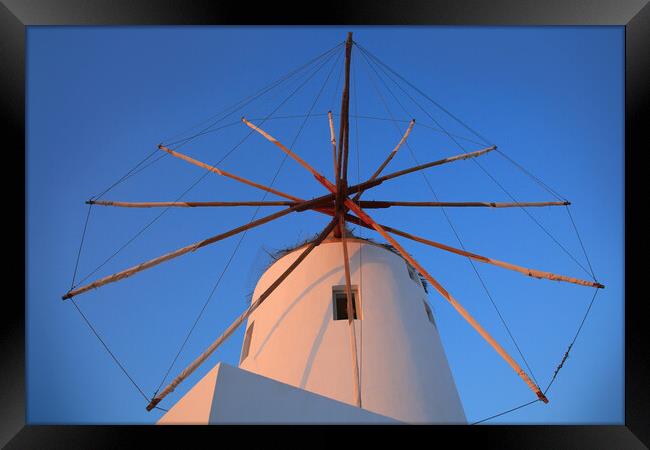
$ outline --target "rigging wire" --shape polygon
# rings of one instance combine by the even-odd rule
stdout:
[[[138,174],[170,154],[164,153],[137,170],[135,169],[154,154],[158,150],[154,150],[152,154],[147,156],[144,161],[135,165],[137,166],[123,176],[117,184],[121,183]],[[496,151],[509,160],[521,170],[557,198],[564,201],[547,186],[544,183],[498,149]],[[386,118],[363,115],[349,115],[356,119],[379,120],[402,122],[410,122],[406,120]],[[240,121],[234,121],[216,128],[211,129],[196,136],[202,136],[222,130],[240,124]],[[444,131],[423,122],[419,122],[419,126],[424,127],[438,133],[444,134]],[[289,115],[270,118],[267,120],[303,118],[305,115]],[[455,137],[475,144],[482,145],[484,143],[476,141],[464,136],[452,134]],[[169,147],[185,141],[182,139],[167,144]],[[321,114],[312,114],[311,117],[326,116],[326,112]],[[91,199],[97,199],[105,194],[108,190],[99,195]],[[335,113],[331,113],[335,116],[339,116],[341,114]],[[253,120],[261,120],[259,119],[250,119]]]
[[[476,425],[492,419],[520,409],[530,405],[541,401],[540,399],[536,399],[529,402],[523,404],[514,408],[508,410],[494,415],[484,419],[472,423],[469,425]]]
[[[362,118],[360,119],[380,120],[405,123],[409,123],[411,121],[405,119],[387,118],[379,117],[364,115],[360,115],[352,116],[349,117]],[[422,122],[418,122],[418,126],[422,126],[433,131],[440,133],[447,134],[443,130],[432,126]],[[462,136],[453,134],[451,135],[455,137],[479,145],[483,145],[483,143],[475,141],[469,138]]]
[[[143,391],[116,356],[110,349],[106,343],[101,337],[98,332],[87,317],[76,303],[75,299],[71,299],[74,306],[87,325],[100,342],[104,348],[133,385],[148,402],[147,398]],[[81,254],[85,240],[87,228],[89,221],[93,204],[89,204],[88,211],[85,220],[79,247],[77,255],[71,283],[71,290],[74,285]]]
[[[110,349],[106,342],[102,338],[90,321],[77,304],[75,299],[71,299],[73,304],[83,319],[104,348],[133,385],[148,403],[150,400],[139,385],[135,381],[114,353]],[[88,224],[92,207],[92,204],[90,204],[84,225],[80,245],[75,264],[75,267],[71,284],[71,289],[75,288],[75,280],[78,266],[86,234]],[[123,246],[109,259],[113,257],[127,245],[131,242],[162,215],[161,213],[141,231]],[[302,88],[306,82],[302,84],[287,97],[269,116],[273,114],[301,88]],[[202,176],[182,194],[179,199],[183,196],[200,181],[204,178]],[[127,176],[147,159],[148,157],[137,165],[129,172],[127,172]],[[332,58],[328,58],[311,76],[315,75],[325,63]],[[99,269],[98,268],[78,283],[82,282]],[[108,188],[104,193],[111,189],[117,184]],[[124,181],[125,177],[123,176],[121,180],[117,183]],[[164,411],[168,411],[162,408],[156,408]],[[276,174],[276,178],[279,172],[279,168]],[[108,261],[107,259],[100,267]],[[308,82],[311,78],[310,76],[307,80]],[[243,236],[240,240],[238,246],[243,238]],[[238,144],[239,146],[243,141]],[[250,132],[247,137],[251,134]],[[223,161],[224,157],[220,162]]]
[[[148,154],[140,161],[133,167],[128,171],[121,177],[98,194],[90,198],[90,200],[94,200],[99,199],[107,193],[130,177],[137,168],[143,164],[153,156],[158,150],[157,148]]]
[[[163,154],[138,170],[129,175],[124,181],[129,178],[138,174],[157,162],[161,159],[170,155],[167,153],[163,153]],[[238,120],[221,126],[202,133],[200,135],[205,135],[219,131],[237,125],[238,125],[242,122]],[[281,116],[268,118],[267,120],[284,119],[291,119],[304,118],[306,115],[289,115],[285,116]],[[322,116],[326,116],[328,114],[312,114],[312,117]],[[182,142],[182,140],[174,142],[168,145],[173,145],[177,143]],[[252,121],[257,121],[263,119],[257,118],[253,118]]]
[[[579,242],[592,275],[593,278],[596,282],[596,276],[592,266],[585,247],[582,239],[579,232],[569,208],[566,204],[565,206],[566,210],[574,229]]]
[[[512,158],[497,148],[496,152],[529,177],[558,200],[564,201],[568,201],[566,198],[558,193],[539,178],[526,169]]]
[[[179,136],[184,134],[188,131],[199,126],[232,109],[227,115],[220,118],[204,129],[204,131],[209,129],[243,107],[260,98],[267,93],[317,61],[324,58],[334,52],[344,44],[340,43],[339,44],[307,62],[263,88],[212,116],[208,119],[174,136]],[[135,172],[137,168],[143,164],[159,151],[158,147],[146,156],[114,183],[110,185],[99,194],[90,198],[92,199],[99,199],[118,185],[125,181],[132,176],[144,170],[144,168]],[[200,135],[202,131],[195,135],[175,143],[184,142],[174,149],[179,148]],[[169,155],[165,153],[146,166],[147,167]]]
[[[546,394],[555,380],[560,370],[563,366],[572,348],[575,343],[580,332],[581,331],[594,303],[598,290],[596,288],[594,294],[584,315],[580,325],[573,339],[563,357],[562,360],[556,369],[550,382],[543,393]],[[534,181],[559,200],[567,200],[559,194],[540,179],[531,173],[518,163],[501,151],[497,150],[503,157],[509,161],[527,175]],[[594,281],[596,281],[596,276],[590,261],[583,242],[574,220],[570,212],[570,208],[566,206],[567,211],[580,244]],[[537,402],[541,400],[536,399],[530,402],[509,410],[476,422],[472,424],[480,423],[516,410]],[[419,92],[422,95],[434,103],[436,103],[420,90],[416,88],[402,77],[391,69],[387,68],[397,76]],[[479,163],[475,161],[484,172],[489,175],[498,186],[512,198],[516,201]],[[562,248],[563,248],[556,239],[551,236],[535,219],[534,221]],[[426,112],[411,96],[402,89],[413,102]],[[570,255],[579,266],[589,274],[583,266],[571,255]],[[443,108],[442,109],[462,124],[466,125],[458,119]],[[387,73],[386,75],[389,79],[401,89],[401,88]],[[464,149],[454,138],[452,140],[464,151]],[[376,60],[381,64],[388,67],[375,57],[372,58]],[[396,101],[403,107],[397,98],[393,95]],[[385,87],[392,93],[387,86]],[[480,136],[476,132],[475,135]],[[485,143],[489,143],[487,139]],[[534,219],[532,215],[530,219]],[[435,123],[439,125],[437,121]],[[436,120],[431,117],[434,121]]]
[[[335,106],[336,94],[338,93],[339,89],[339,85],[342,79],[344,65],[341,65],[340,71],[339,71],[336,83],[335,82],[332,98],[330,104],[330,111],[333,111]]]
[[[553,375],[551,380],[545,390],[544,395],[549,390],[551,386],[554,382],[561,368],[563,367],[564,363],[568,357],[570,352],[578,337],[589,314],[593,305],[599,289],[594,289],[594,293],[588,307],[586,311],[575,335],[573,339],[563,357],[561,362],[556,369]]]
[[[510,338],[536,384],[539,385],[534,373],[509,327],[490,292],[483,278],[471,258],[466,258],[472,268],[501,321]],[[466,251],[464,244],[445,207],[441,207],[440,209],[454,234],[462,249]],[[369,77],[372,84],[390,116],[393,117],[392,112],[378,88],[373,79]],[[435,201],[440,201],[436,192],[425,173],[421,172],[423,179],[434,197]],[[408,116],[409,113],[375,71],[375,74],[384,86],[406,113]],[[420,164],[408,140],[405,142],[416,165]],[[364,54],[364,59],[369,66],[374,72],[374,68]],[[396,130],[399,136],[400,132],[399,129],[395,123]]]
[[[368,50],[356,42],[353,43],[362,51],[366,53],[379,63],[398,77],[408,85],[419,93],[428,100],[459,123],[469,131],[484,142],[487,145],[494,145],[492,143],[480,134],[475,130],[470,127],[464,122],[449,111],[437,102],[431,98],[400,75],[374,55]]]
[[[464,122],[437,102],[432,99],[422,91],[407,80],[368,50],[364,48],[365,51],[375,60],[403,81],[413,89],[463,126],[488,145],[492,145],[492,143],[481,135],[475,130],[470,127]],[[514,160],[499,149],[495,149],[498,153],[527,175],[542,187],[559,200],[568,201],[564,197],[559,194],[553,189]],[[356,45],[360,47],[362,47],[358,44]]]
[[[211,300],[218,287],[248,232],[247,229],[241,236],[224,268],[218,278],[193,324],[187,334],[177,353],[152,397],[154,398],[166,380],[181,353]],[[309,109],[290,146],[290,150],[293,148],[302,132],[306,122],[310,119],[313,109],[321,95],[330,77],[340,58],[341,54],[339,54],[336,59]],[[288,154],[285,154],[270,183],[269,186],[273,187],[287,159]],[[259,205],[255,210],[249,222],[255,220],[261,208]],[[269,193],[265,191],[260,201],[265,200]]]
[[[90,217],[93,204],[89,204],[89,205],[83,228],[82,234],[78,251],[74,268],[71,284],[71,289],[75,288],[74,287],[76,277],[79,263],[83,246]]]
[[[221,121],[225,118],[231,116],[235,111],[239,110],[251,102],[247,102],[225,116],[220,119],[216,121],[211,125],[205,128],[198,133],[183,140],[181,144],[175,147],[175,150],[185,145],[193,140],[197,137],[199,137],[208,132],[209,129]],[[336,52],[343,44],[339,44],[324,54],[321,58],[325,61],[321,64],[325,64]],[[319,66],[319,71],[321,66]]]
[[[116,251],[92,271],[76,284],[78,285],[82,283],[99,270],[136,239],[163,216],[172,206],[167,206],[152,220],[141,229],[131,238]],[[329,59],[327,59],[301,84],[279,105],[269,115],[270,118],[276,111],[290,99],[312,78]],[[250,130],[247,135],[230,149],[220,160],[210,165],[217,166],[221,163],[246,141],[254,131]],[[206,169],[202,175],[197,178],[194,182],[175,199],[173,203],[177,202],[181,199],[207,176],[211,171]],[[328,58],[332,58],[331,54]],[[262,121],[262,124],[266,121]]]
[[[79,307],[76,302],[74,298],[70,299],[72,303],[75,307],[88,326],[118,366],[144,398],[148,402],[149,400],[146,395],[140,387],[135,381],[115,355],[110,349],[106,343],[102,338],[86,316]]]
[[[315,57],[266,86],[247,97],[211,116],[207,119],[181,132],[169,137],[169,138],[164,141],[170,141],[170,140],[183,135],[189,131],[215,119],[220,115],[223,114],[230,109],[244,102],[252,97],[258,97],[264,94],[278,86],[312,64],[328,55],[344,44],[342,42]],[[245,104],[244,104],[236,108],[241,109]]]
[[[589,271],[549,232],[525,207],[518,205],[521,210],[543,231],[584,271],[589,275]],[[427,110],[425,109],[385,71],[382,72],[416,105],[432,120],[436,123],[436,125],[443,129],[451,140],[460,148],[463,153],[467,153],[465,149],[452,135],[447,132],[445,128],[441,126],[439,122],[429,114]],[[519,204],[520,202],[500,183],[496,179],[480,162],[473,158],[472,162],[478,166],[506,195],[510,197],[513,202]],[[378,59],[369,54],[373,59],[378,61]]]
[[[341,43],[297,69],[263,90],[261,93],[240,104],[236,108],[217,120],[194,135],[167,144],[167,146],[173,147],[173,150],[177,150],[197,138],[240,123],[239,120],[215,129],[214,126],[251,103],[260,98],[271,90],[280,85],[316,61],[320,59],[324,60],[336,52],[343,44]],[[151,163],[146,166],[148,166],[168,156],[168,153],[164,153]],[[144,169],[143,167],[138,173]],[[299,75],[303,76],[304,74]]]

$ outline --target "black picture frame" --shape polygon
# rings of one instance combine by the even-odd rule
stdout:
[[[635,212],[642,203],[634,202],[641,190],[639,170],[643,170],[639,158],[648,140],[648,96],[650,87],[650,7],[647,0],[490,0],[422,0],[405,3],[397,0],[313,3],[297,9],[295,4],[280,5],[277,1],[264,3],[173,0],[132,0],[120,2],[104,0],[3,0],[0,10],[0,78],[2,122],[5,126],[5,136],[12,137],[2,153],[4,165],[5,226],[12,225],[4,234],[5,242],[19,243],[15,236],[25,237],[25,179],[18,179],[25,171],[25,38],[27,25],[255,25],[259,24],[298,25],[362,24],[371,25],[625,25],[625,196],[625,253],[626,257],[625,292],[625,425],[532,426],[414,427],[374,427],[369,431],[378,436],[416,431],[441,443],[451,438],[456,446],[474,442],[483,446],[503,448],[599,448],[613,449],[644,448],[650,444],[650,389],[649,352],[642,337],[644,296],[638,295],[642,281],[641,266],[634,263],[643,252],[640,228],[642,221]],[[223,427],[75,426],[37,426],[25,424],[25,309],[18,296],[5,295],[1,317],[0,348],[3,369],[0,373],[0,444],[12,448],[120,448],[132,446],[138,440],[152,446],[160,442],[169,445],[172,438],[188,443],[217,437],[225,444],[224,432],[245,433],[246,441],[255,434],[239,428]],[[4,278],[8,285],[26,279],[24,246],[15,252],[22,265],[13,261]],[[296,433],[283,427],[255,427],[255,433],[266,437],[275,432]],[[340,436],[321,427],[304,427],[326,439],[340,440]],[[17,173],[16,180],[6,176]],[[605,391],[593,395],[609,395]]]

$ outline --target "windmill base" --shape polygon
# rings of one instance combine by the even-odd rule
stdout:
[[[184,424],[400,424],[397,420],[384,416],[295,387],[221,362],[208,373],[157,422],[161,425]]]

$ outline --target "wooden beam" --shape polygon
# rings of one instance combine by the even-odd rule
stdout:
[[[180,159],[182,159],[190,163],[203,168],[212,172],[238,181],[250,186],[257,188],[294,201],[299,202],[299,198],[270,187],[265,186],[242,177],[204,163],[188,156],[170,149],[162,145],[157,146],[162,150]]]
[[[348,130],[349,124],[350,73],[352,42],[352,32],[348,32],[346,41],[345,68],[344,86],[342,94],[340,122],[339,147],[338,163],[339,169],[339,176],[337,179],[337,184],[338,192],[343,193],[347,184],[347,163],[349,135]],[[339,193],[339,200],[341,197]]]
[[[481,207],[500,208],[523,207],[565,206],[571,203],[567,201],[557,202],[430,202],[400,201],[374,201],[362,201],[356,202],[363,208],[388,208],[394,206],[419,207]]]
[[[108,206],[132,208],[172,207],[227,207],[250,206],[293,206],[298,202],[292,201],[253,201],[231,202],[159,202],[133,202],[111,201],[90,200],[85,203],[90,204],[104,206]]]
[[[355,326],[354,322],[353,295],[351,287],[351,280],[349,260],[348,249],[346,239],[345,220],[343,215],[338,214],[339,224],[339,228],[341,231],[341,240],[343,251],[344,268],[346,285],[347,309],[348,322],[349,326],[350,348],[352,361],[354,396],[356,404],[361,409],[361,398],[359,372],[358,356],[357,351]],[[359,316],[361,312],[357,309]],[[357,302],[360,300],[357,297]]]
[[[242,120],[243,122],[252,129],[260,134],[272,143],[278,147],[289,156],[310,172],[316,179],[322,182],[320,178],[325,179],[325,177],[318,173],[315,169],[299,156],[280,142],[275,138],[260,128],[256,126],[243,117]]]
[[[330,136],[332,148],[333,156],[334,178],[336,181],[338,174],[337,148],[337,144],[336,142],[334,125],[331,111],[328,111],[328,118],[330,130]]]
[[[597,282],[589,281],[534,269],[527,268],[487,257],[456,248],[434,241],[419,237],[386,225],[380,225],[384,230],[393,234],[401,236],[414,241],[453,253],[470,258],[481,263],[491,264],[499,267],[515,271],[534,278],[543,279],[547,279],[555,281],[566,282],[578,285],[597,288],[604,288],[605,286]],[[373,228],[360,219],[350,215],[346,215],[346,220],[352,223],[372,229]]]
[[[322,242],[332,230],[336,224],[336,220],[332,220],[319,235],[277,279],[232,323],[208,348],[185,369],[147,405],[146,409],[150,411],[164,398],[170,393],[174,391],[177,386],[189,376],[238,328],[289,275],[307,256],[312,250]]]
[[[485,207],[496,208],[529,207],[564,206],[572,204],[568,201],[558,202],[429,202],[399,201],[369,200],[363,200],[357,202],[363,209],[382,209],[394,206],[415,207]],[[89,200],[84,203],[94,205],[133,208],[174,207],[228,207],[251,206],[292,206],[304,199],[298,199],[298,201],[239,201],[225,202],[209,201],[187,202],[133,202]],[[312,207],[308,209],[318,210],[318,208]]]
[[[370,180],[373,180],[379,176],[383,170],[393,158],[396,154],[399,149],[407,139],[415,123],[415,119],[412,119],[406,131],[400,140],[397,145],[390,153],[386,159],[379,167],[375,172],[370,178]],[[354,200],[356,200],[361,196],[362,192],[358,192]]]
[[[72,290],[65,294],[62,298],[65,300],[98,287],[130,277],[137,273],[150,268],[167,261],[229,237],[260,225],[264,224],[288,214],[301,208],[307,208],[325,201],[331,201],[334,197],[333,193],[319,198],[301,202],[270,215],[261,218],[226,232],[192,244],[161,256],[108,276]]]

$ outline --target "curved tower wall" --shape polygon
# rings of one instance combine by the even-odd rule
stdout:
[[[357,303],[359,319],[355,321],[359,365],[362,408],[409,423],[466,423],[463,410],[436,327],[427,313],[425,302],[427,296],[416,274],[411,274],[404,259],[381,246],[351,237],[348,241],[352,283],[360,293]],[[330,238],[314,249],[306,258],[248,319],[242,355],[247,354],[240,363],[240,368],[343,402],[354,404],[353,377],[348,320],[334,320],[333,290],[345,286],[342,245],[338,239]],[[253,298],[257,298],[299,255],[301,247],[277,260],[263,275],[256,286]]]

